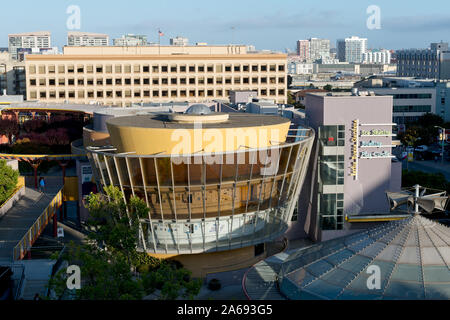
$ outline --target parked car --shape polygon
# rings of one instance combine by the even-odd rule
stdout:
[[[428,151],[428,146],[424,145],[420,145],[422,146],[419,146],[416,148],[415,149],[416,152],[423,152]]]

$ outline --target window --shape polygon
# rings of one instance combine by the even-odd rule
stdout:
[[[29,74],[35,74],[36,72],[36,67],[33,65],[32,64],[29,68]]]
[[[63,65],[58,65],[58,73],[63,74],[65,73],[65,66]]]
[[[322,230],[342,230],[344,222],[344,194],[337,193],[339,194],[319,194],[319,200],[320,224]]]
[[[122,73],[122,66],[120,65],[115,65],[115,73]]]
[[[140,65],[134,65],[134,71],[133,69],[134,73],[140,73]]]
[[[124,68],[124,73],[131,73],[131,65],[125,65]]]
[[[50,73],[54,74],[55,72],[55,65],[49,65],[48,68],[48,73]]]
[[[30,86],[36,86],[36,79],[30,79]]]
[[[172,73],[176,73],[177,71],[177,66],[176,65],[172,65],[170,69],[171,74]]]
[[[78,91],[78,98],[84,98],[85,96],[85,92],[83,90],[79,90],[81,91]]]
[[[205,72],[205,66],[204,65],[200,65],[199,67],[198,65],[198,72]]]
[[[147,64],[146,66],[143,66],[143,72],[145,73],[149,73],[150,72],[150,68]]]
[[[87,69],[87,73],[93,73],[93,65],[88,65],[86,69]]]
[[[77,66],[77,73],[84,73],[84,66],[80,65],[81,66]]]
[[[112,65],[106,65],[105,69],[106,73],[110,73],[108,74],[112,73]]]
[[[96,68],[96,72],[99,73],[103,73],[103,66],[97,66]]]
[[[46,69],[44,65],[40,65],[38,68],[39,72],[39,74],[45,74],[45,71]]]
[[[345,144],[345,126],[341,125],[339,126],[323,126],[319,128],[319,139],[323,146],[344,146]]]

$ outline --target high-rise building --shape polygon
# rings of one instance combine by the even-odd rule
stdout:
[[[301,60],[305,61],[310,59],[310,42],[307,40],[298,40],[297,43],[297,54],[300,58]]]
[[[76,32],[72,31],[68,32],[67,41],[67,46],[109,46],[109,36],[105,34],[94,33],[82,32]]]
[[[18,34],[8,34],[9,42],[9,51],[12,59],[17,60],[18,58],[18,49],[31,49],[35,48],[40,49],[51,48],[51,33],[45,31],[43,32],[22,33]]]
[[[330,59],[330,40],[314,38],[310,38],[309,40],[297,40],[297,54],[300,58],[300,60],[311,62],[315,61],[319,59]]]
[[[189,44],[189,40],[190,39],[178,36],[174,38],[171,38],[170,41],[170,45],[177,46],[188,46]]]
[[[414,49],[400,50],[396,52],[397,62],[397,75],[401,77],[415,77],[433,79],[450,80],[450,52],[448,47],[448,43],[432,43],[429,49]]]
[[[330,57],[330,40],[326,39],[311,38],[310,40],[309,38],[310,46],[310,59],[313,61],[320,59],[329,59]]]
[[[119,38],[113,39],[113,42],[114,46],[143,46],[147,45],[147,37],[146,35],[142,35],[127,34],[121,36],[123,37]]]
[[[363,60],[363,54],[367,52],[367,38],[361,38],[354,36],[349,38],[341,39],[337,40],[337,58],[342,62],[357,63],[361,63]]]
[[[95,47],[64,47],[64,53],[60,55],[31,55],[26,58],[27,74],[27,99],[49,102],[98,103],[108,105],[130,106],[134,103],[163,102],[177,101],[202,102],[218,99],[227,99],[231,90],[246,90],[257,91],[259,97],[274,100],[278,103],[287,103],[287,55],[281,54],[246,53],[246,45],[240,46],[159,46],[126,47],[112,46],[99,48]]]

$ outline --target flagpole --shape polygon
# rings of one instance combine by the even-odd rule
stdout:
[[[160,49],[162,48],[160,48],[161,44],[160,46],[161,37],[161,33],[159,28],[158,30],[158,35],[159,39],[158,43],[159,51],[159,56],[161,51]]]

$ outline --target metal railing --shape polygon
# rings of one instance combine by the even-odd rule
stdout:
[[[62,194],[62,189],[60,189],[53,199],[40,216],[36,220],[24,236],[13,249],[13,261],[21,260],[30,249],[31,251],[32,244],[34,243],[45,228],[54,214],[57,214],[57,210],[62,204],[63,195]]]

